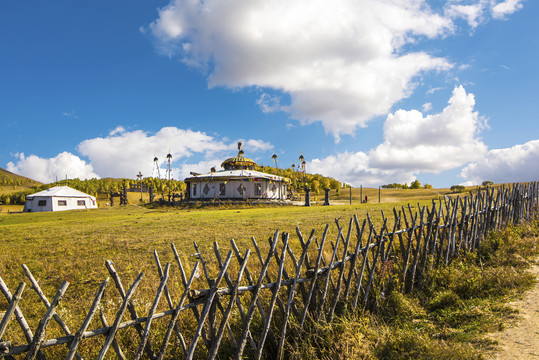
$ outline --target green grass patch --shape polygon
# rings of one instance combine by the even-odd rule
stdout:
[[[537,280],[527,270],[539,255],[538,238],[539,220],[517,227],[510,227],[500,232],[491,234],[484,242],[481,251],[457,259],[447,267],[432,271],[429,275],[423,288],[407,296],[395,291],[383,297],[378,296],[376,311],[359,314],[345,314],[338,319],[334,325],[314,324],[308,337],[303,336],[302,340],[292,352],[294,359],[342,359],[353,358],[376,359],[485,359],[485,350],[494,350],[497,344],[484,334],[503,330],[518,312],[506,304],[534,286]]]
[[[211,273],[215,274],[217,269],[213,254],[213,242],[217,241],[224,256],[231,247],[229,241],[234,238],[240,250],[253,249],[251,237],[255,238],[264,254],[268,246],[268,239],[277,230],[291,234],[290,245],[299,257],[300,247],[296,234],[297,226],[307,238],[312,228],[320,238],[326,224],[330,224],[329,240],[334,241],[338,233],[335,218],[344,227],[355,213],[361,221],[369,211],[378,227],[382,222],[381,210],[391,215],[393,206],[407,206],[407,201],[398,203],[373,203],[336,206],[237,206],[227,204],[215,207],[176,208],[172,207],[148,208],[142,206],[106,207],[94,210],[47,213],[25,213],[0,216],[0,274],[13,292],[20,281],[27,281],[21,268],[21,263],[28,266],[50,299],[64,279],[71,283],[58,311],[73,328],[79,326],[100,282],[109,276],[104,265],[105,260],[112,260],[126,287],[142,271],[146,275],[137,293],[135,305],[141,314],[147,313],[159,281],[152,251],[157,250],[162,264],[171,262],[175,276],[168,284],[173,299],[179,299],[182,290],[170,243],[174,243],[188,272],[195,263],[193,241],[197,242]],[[507,301],[533,285],[535,280],[525,271],[538,252],[537,239],[539,223],[535,222],[516,228],[509,228],[485,239],[481,250],[453,262],[450,267],[429,273],[421,290],[405,296],[395,290],[383,295],[375,294],[377,307],[364,314],[343,314],[332,324],[312,324],[297,342],[291,341],[287,349],[290,358],[320,359],[355,358],[442,358],[448,352],[454,360],[481,358],[481,350],[492,347],[492,343],[482,337],[485,332],[503,328],[506,320],[514,311],[505,305]],[[27,289],[20,305],[34,330],[44,313],[44,306]],[[111,283],[104,298],[107,318],[112,319],[119,303],[118,294]],[[56,326],[52,324],[47,338],[63,335]],[[201,276],[195,283],[194,288],[208,288],[207,284]],[[256,256],[253,251],[249,269],[256,269]],[[413,199],[423,205],[431,204],[431,200]],[[8,306],[5,302],[0,302],[0,313]],[[120,340],[129,343],[129,331]],[[292,338],[296,330],[292,321],[290,332]],[[17,341],[12,332],[5,336]],[[101,327],[97,320],[90,328]],[[261,331],[256,324],[252,331]]]

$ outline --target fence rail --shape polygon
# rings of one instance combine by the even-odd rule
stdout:
[[[421,287],[430,269],[447,265],[458,256],[478,249],[488,232],[532,218],[538,209],[538,182],[482,191],[476,195],[433,201],[431,206],[419,206],[414,213],[411,206],[393,209],[392,220],[382,212],[382,226],[377,230],[369,214],[362,222],[355,216],[344,226],[335,219],[336,234],[330,235],[330,226],[326,225],[319,238],[313,229],[306,238],[297,227],[295,236],[277,231],[269,240],[269,249],[264,256],[260,245],[252,238],[254,255],[249,248],[242,253],[232,239],[227,255],[221,253],[218,243],[214,242],[212,262],[218,265],[218,274],[210,274],[208,263],[195,242],[194,246],[198,260],[190,271],[186,271],[175,246],[170,244],[176,264],[161,264],[158,254],[154,252],[156,266],[161,280],[146,316],[140,316],[134,304],[135,295],[143,277],[143,272],[126,289],[111,260],[105,264],[110,276],[101,283],[84,320],[74,333],[64,322],[56,310],[70,283],[64,281],[50,302],[28,268],[22,265],[33,289],[47,309],[37,327],[32,330],[18,305],[26,285],[22,281],[13,295],[0,276],[0,289],[8,304],[0,324],[0,356],[9,359],[24,353],[26,359],[45,359],[48,347],[65,346],[64,359],[82,358],[78,351],[92,338],[100,337],[99,348],[92,356],[101,360],[107,355],[123,359],[203,358],[214,359],[221,355],[228,357],[284,358],[287,344],[298,340],[305,325],[317,322],[331,322],[335,316],[344,311],[362,311],[376,305],[376,301],[391,289],[407,293]],[[121,302],[110,325],[103,310],[108,306],[102,299],[111,277]],[[16,345],[3,337],[9,325],[16,327],[16,322],[28,343]],[[135,329],[130,348],[122,348],[117,335],[125,329]],[[65,335],[45,340],[46,330],[52,321],[57,323]],[[173,299],[169,290],[172,279],[179,279],[183,287],[180,297]],[[194,280],[199,276],[205,280],[207,288],[193,289]],[[89,331],[92,320],[98,316],[102,326]],[[289,246],[296,236],[300,246]],[[286,337],[292,325],[294,334]],[[159,318],[163,323],[154,325]]]

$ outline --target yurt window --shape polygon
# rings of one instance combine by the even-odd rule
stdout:
[[[39,200],[38,202],[38,206],[45,206],[47,205],[47,201],[45,200]]]
[[[77,200],[77,206],[85,206],[85,200]]]
[[[260,196],[261,194],[261,190],[262,186],[261,183],[256,183],[255,186],[255,196]]]
[[[196,184],[193,184],[193,196],[196,196],[197,194],[197,188]]]
[[[65,200],[58,200],[58,206],[67,206],[67,201]]]
[[[224,183],[220,183],[219,186],[220,190],[219,195],[221,196],[225,196],[226,194],[226,184]]]

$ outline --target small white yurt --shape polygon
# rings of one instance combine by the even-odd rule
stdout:
[[[97,208],[96,198],[90,195],[66,186],[57,186],[31,195],[27,195],[23,212],[58,211],[88,209]]]

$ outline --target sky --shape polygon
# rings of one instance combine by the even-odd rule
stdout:
[[[237,141],[242,141],[245,155],[260,164],[286,168],[298,163],[300,154],[306,159],[306,172],[329,176],[354,186],[371,186],[418,181],[440,188],[458,184],[475,185],[487,180],[497,183],[539,180],[539,122],[536,118],[539,76],[539,3],[532,0],[249,0],[148,0],[80,2],[61,0],[51,2],[0,0],[0,168],[46,183],[65,178],[89,178],[158,176],[153,157],[158,157],[159,174],[164,177],[170,152],[172,178],[183,179],[192,171],[203,173],[237,153]]]

